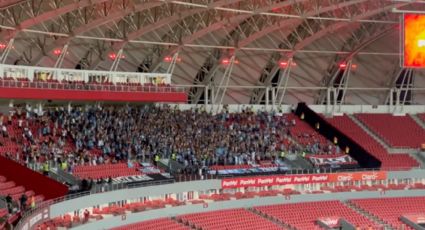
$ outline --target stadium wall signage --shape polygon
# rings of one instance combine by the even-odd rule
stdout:
[[[221,183],[221,187],[224,189],[252,187],[273,186],[278,185],[291,185],[302,184],[323,183],[344,182],[359,181],[382,180],[387,179],[387,173],[384,171],[374,171],[372,172],[364,172],[342,173],[318,174],[289,175],[276,175],[264,176],[252,177],[230,178],[222,179]]]

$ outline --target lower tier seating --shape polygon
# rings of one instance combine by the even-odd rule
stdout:
[[[425,197],[401,197],[399,198],[393,198],[371,199],[365,199],[351,200],[351,203],[367,212],[372,215],[380,219],[386,223],[391,225],[394,229],[402,229],[401,226],[405,224],[398,219],[405,214],[423,213],[425,209]]]
[[[190,228],[178,223],[177,222],[167,218],[160,218],[162,219],[158,219],[141,222],[129,225],[119,227],[115,228],[112,228],[112,230],[146,230],[144,229],[153,230],[189,230]]]
[[[194,227],[197,229],[210,230],[225,230],[229,229],[236,230],[249,230],[268,229],[266,230],[282,229],[278,225],[263,218],[247,210],[243,209],[233,209],[229,210],[224,210],[216,211],[205,213],[198,213],[180,216],[176,218],[184,223]]]
[[[363,228],[373,227],[373,229],[378,229],[379,227],[365,217],[357,213],[353,210],[343,204],[339,201],[322,201],[318,202],[298,203],[257,207],[256,210],[265,215],[276,219],[288,225],[293,228],[307,230],[314,230],[319,228],[316,222],[320,217],[324,218],[329,217],[337,217],[342,218],[357,227]]]

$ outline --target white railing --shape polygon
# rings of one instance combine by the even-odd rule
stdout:
[[[166,93],[174,93],[178,92],[182,93],[185,92],[183,87],[165,86],[167,85],[162,86],[148,85],[149,86],[137,85],[107,85],[101,84],[79,83],[70,83],[48,82],[36,82],[22,81],[4,80],[0,80],[0,88],[10,88],[33,89],[39,89],[62,90],[85,91],[97,91],[120,92],[143,92]]]
[[[102,83],[110,83],[114,84],[121,83],[132,83],[145,84],[149,83],[157,85],[158,84],[171,84],[171,74],[163,73],[147,73],[125,72],[117,72],[103,71],[87,70],[65,69],[25,66],[5,65],[0,63],[0,77],[13,80],[26,79],[30,81],[47,81],[52,80],[60,82],[65,81],[91,82]]]

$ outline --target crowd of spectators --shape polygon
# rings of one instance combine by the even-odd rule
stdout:
[[[181,110],[165,105],[161,106],[145,105],[143,106],[115,106],[83,108],[79,107],[68,110],[61,107],[47,109],[43,114],[18,108],[12,117],[2,116],[0,120],[3,136],[8,137],[7,124],[16,123],[19,129],[22,129],[22,149],[17,152],[15,157],[25,162],[42,162],[50,160],[61,164],[66,161],[68,170],[72,170],[75,165],[88,164],[93,165],[118,162],[126,162],[130,160],[155,161],[160,158],[171,158],[180,162],[185,166],[199,166],[247,164],[280,158],[282,152],[289,154],[296,154],[304,152],[315,154],[335,153],[335,146],[330,143],[322,144],[318,137],[310,133],[302,133],[297,135],[307,136],[312,141],[302,146],[294,142],[292,130],[296,125],[296,120],[290,115],[271,112],[260,112],[254,113],[249,108],[239,113],[231,113],[225,110],[220,113],[213,115],[201,109]]]

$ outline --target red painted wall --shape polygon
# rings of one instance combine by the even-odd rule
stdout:
[[[32,99],[55,100],[84,101],[107,101],[130,102],[187,102],[187,96],[185,93],[177,92],[162,93],[158,92],[124,92],[102,91],[80,90],[63,90],[41,89],[13,88],[0,88],[0,98],[11,99]]]
[[[33,190],[36,195],[44,195],[46,201],[47,200],[52,199],[64,196],[68,193],[68,187],[52,179],[25,167],[17,163],[2,156],[0,156],[0,174],[6,177],[8,181],[13,181],[19,186],[24,186],[26,190]]]

